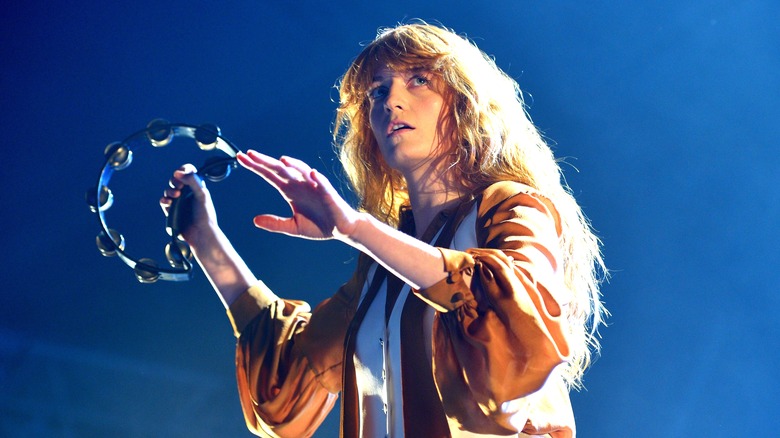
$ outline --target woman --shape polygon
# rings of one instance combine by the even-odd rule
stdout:
[[[237,377],[242,406],[249,429],[262,436],[311,436],[342,393],[342,435],[348,437],[404,436],[415,437],[515,435],[574,436],[575,430],[568,391],[577,385],[597,344],[594,334],[603,316],[596,275],[603,268],[599,243],[565,184],[552,153],[528,118],[516,83],[469,41],[444,28],[419,23],[384,30],[358,56],[341,81],[335,137],[346,172],[359,199],[358,210],[347,204],[324,176],[301,161],[286,156],[277,160],[254,151],[238,154],[239,163],[274,186],[292,207],[292,217],[260,215],[253,220],[258,228],[310,239],[339,239],[362,252],[353,277],[312,312],[305,302],[280,299],[252,274],[221,231],[207,190],[189,165],[175,172],[161,203],[165,211],[184,185],[192,187],[196,201],[194,224],[182,234],[225,305],[237,337]]]

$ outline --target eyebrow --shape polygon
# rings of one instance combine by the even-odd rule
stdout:
[[[430,71],[430,69],[420,66],[416,67],[412,67],[401,71],[402,74],[409,74],[413,75],[421,72]],[[372,77],[372,82],[376,82],[380,81],[385,78],[384,77],[383,75],[377,74]],[[399,71],[397,70],[392,70],[397,72]]]

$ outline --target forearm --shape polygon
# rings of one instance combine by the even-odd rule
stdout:
[[[370,256],[415,289],[427,288],[448,276],[443,267],[443,261],[441,253],[434,247],[387,225],[367,214],[361,214],[353,230],[349,236],[341,236],[340,239]]]
[[[207,232],[200,233],[196,239],[191,239],[190,243],[195,257],[225,307],[228,308],[233,301],[251,286],[259,282],[243,260],[238,254],[222,230],[215,226]]]

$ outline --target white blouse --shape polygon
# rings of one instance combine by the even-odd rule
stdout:
[[[400,323],[403,306],[410,293],[409,285],[404,285],[393,308],[387,326],[385,322],[385,305],[387,290],[386,279],[380,287],[357,332],[354,357],[359,408],[361,417],[360,436],[365,438],[388,437],[404,437],[403,401],[401,379]],[[475,205],[459,225],[450,244],[450,249],[463,250],[477,247],[476,228],[477,207]],[[434,311],[433,307],[428,307],[424,315],[425,346],[429,360],[432,356],[431,349],[431,336]],[[366,294],[371,280],[376,272],[376,264],[369,272],[367,281],[362,290],[361,303]],[[466,433],[450,426],[451,432],[456,437],[489,436]],[[439,230],[430,243],[435,242],[442,230]]]

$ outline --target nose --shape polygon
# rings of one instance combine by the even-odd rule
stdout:
[[[390,112],[395,109],[405,109],[407,104],[405,91],[406,89],[402,81],[394,80],[389,84],[386,98],[384,103],[384,107],[387,112]]]

